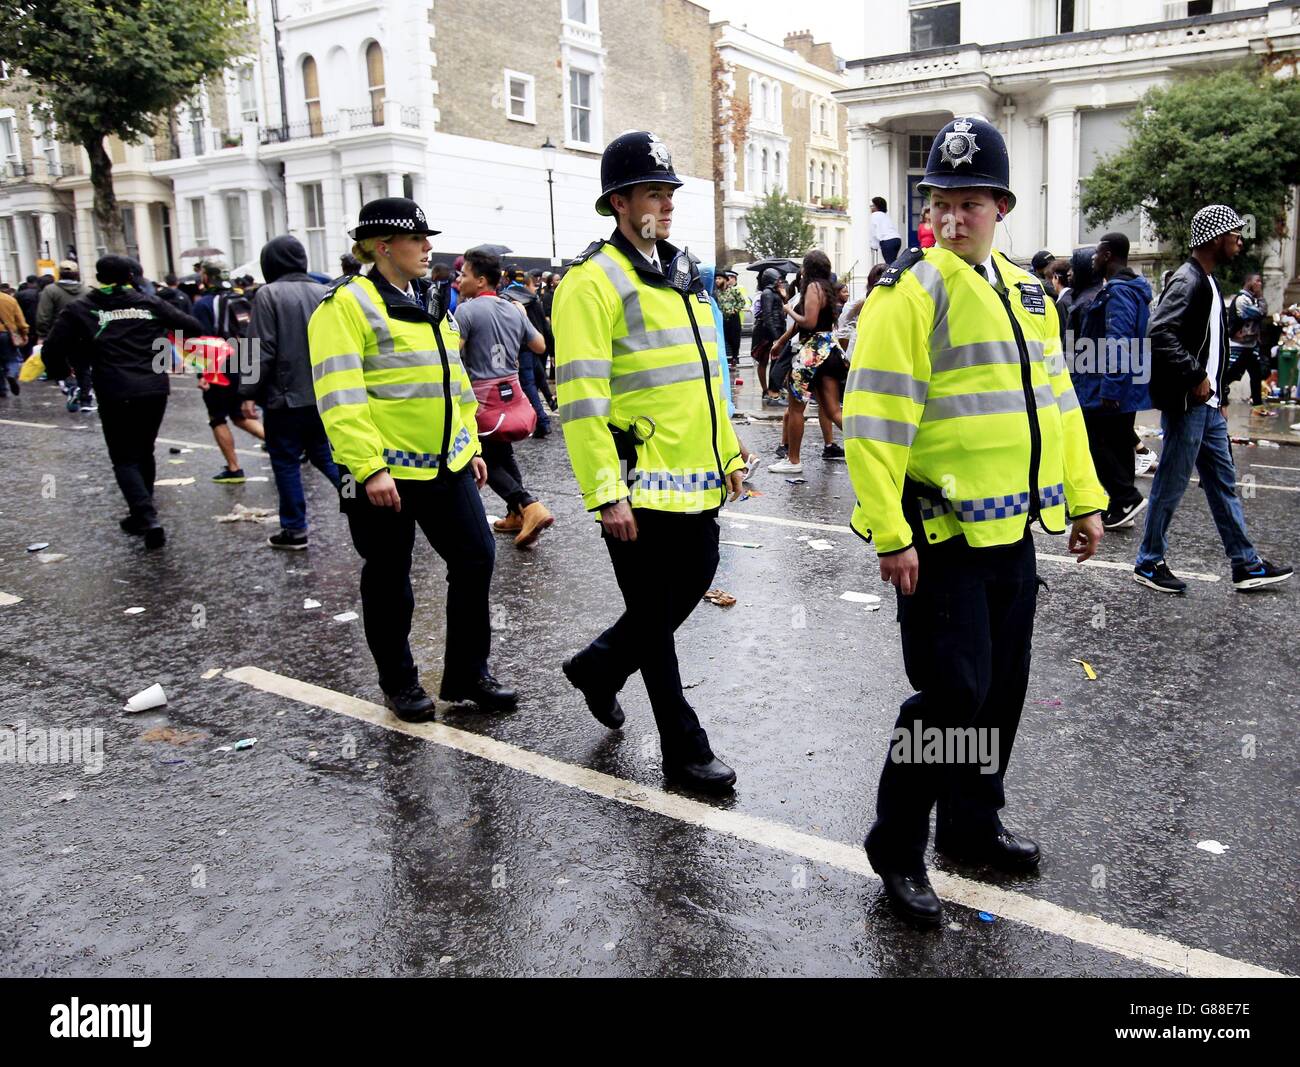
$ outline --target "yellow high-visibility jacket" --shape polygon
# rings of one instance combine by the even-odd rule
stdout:
[[[459,355],[459,336],[453,316],[443,315],[436,327],[434,317],[405,301],[387,302],[368,276],[354,276],[335,283],[313,313],[308,332],[315,396],[335,460],[361,482],[386,467],[395,479],[430,480],[438,475],[443,454],[449,471],[460,471],[480,451],[475,416],[477,401]]]
[[[1056,310],[1037,280],[995,251],[993,255],[1002,286],[996,289],[955,253],[936,247],[904,253],[885,275],[862,309],[843,408],[847,460],[857,500],[850,525],[884,555],[911,546],[913,538],[904,507],[920,516],[928,543],[940,543],[961,533],[974,548],[1011,544],[1022,538],[1028,521],[1037,516],[1045,530],[1062,533],[1068,519],[1106,509],[1109,500],[1095,473],[1082,414],[1063,359]]]
[[[745,466],[723,397],[712,308],[695,271],[689,293],[673,288],[646,263],[634,268],[632,256],[640,256],[617,235],[613,240],[593,243],[567,271],[555,295],[552,314],[559,410],[571,463],[588,511],[630,497],[631,507],[673,512],[699,512],[720,507],[726,499],[726,475]],[[624,429],[653,420],[654,434],[638,445],[635,477],[629,490],[609,426]],[[677,250],[661,241],[660,254],[669,264]]]

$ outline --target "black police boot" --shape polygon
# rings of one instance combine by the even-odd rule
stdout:
[[[705,793],[722,794],[731,792],[736,781],[736,775],[733,769],[715,757],[704,762],[686,763],[664,761],[664,778],[670,783],[698,790]]]
[[[562,671],[574,687],[583,694],[589,709],[600,723],[610,729],[620,729],[625,721],[625,716],[615,694],[602,693],[597,688],[584,683],[575,664],[575,656],[562,662]]]
[[[440,688],[439,698],[450,703],[472,703],[485,711],[505,711],[514,710],[517,705],[517,694],[512,690],[506,688],[489,673],[484,672],[479,678],[454,681],[444,679]]]
[[[143,530],[145,548],[153,550],[164,546],[166,542],[166,537],[164,528],[160,525],[156,525]]]
[[[881,879],[887,901],[896,915],[905,920],[918,926],[931,927],[939,925],[942,920],[942,904],[930,883],[923,864],[918,868],[906,868],[890,863],[873,850],[870,833],[863,843],[870,865]]]
[[[971,839],[936,835],[936,850],[946,858],[960,863],[976,865],[986,864],[1000,870],[1016,873],[1035,870],[1038,866],[1041,858],[1039,846],[1029,838],[1016,835],[1000,825],[994,835]]]
[[[428,721],[434,717],[436,705],[419,683],[413,683],[394,694],[385,692],[384,703],[394,712],[395,716],[405,722],[416,723]]]
[[[147,529],[147,523],[145,520],[133,515],[129,515],[119,520],[119,526],[124,532],[133,536],[140,536],[144,535]]]

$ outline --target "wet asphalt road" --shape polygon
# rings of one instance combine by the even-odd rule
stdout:
[[[0,590],[24,598],[0,609],[8,656],[0,681],[0,724],[103,728],[105,767],[0,764],[4,925],[0,932],[0,973],[11,975],[575,974],[580,975],[1157,975],[1165,971],[1014,920],[987,922],[951,903],[943,930],[925,935],[899,926],[883,909],[876,881],[599,797],[203,672],[250,665],[374,701],[380,696],[359,622],[335,623],[333,614],[359,609],[357,561],[327,482],[304,467],[314,528],[308,553],[273,553],[262,541],[276,526],[213,521],[234,506],[275,507],[273,482],[224,487],[209,483],[220,461],[209,446],[176,456],[159,446],[159,477],[195,477],[194,485],[158,489],[169,546],[151,555],[115,526],[123,510],[94,415],[67,415],[53,384],[35,383],[1,404],[0,417],[54,427],[0,425],[10,482],[0,506]],[[1008,780],[1007,824],[1038,839],[1046,857],[1036,878],[971,875],[1082,914],[1286,973],[1300,974],[1297,900],[1296,585],[1247,596],[1234,593],[1203,495],[1191,489],[1175,522],[1169,559],[1174,570],[1217,574],[1178,600],[1138,588],[1126,572],[1045,561],[1028,704]],[[891,596],[880,584],[873,551],[851,534],[761,523],[754,515],[845,525],[853,498],[846,468],[805,449],[805,485],[762,472],[755,496],[723,512],[722,539],[761,543],[761,549],[724,546],[716,584],[739,598],[730,610],[702,603],[678,636],[683,676],[718,753],[739,771],[737,796],[720,806],[839,842],[858,843],[871,819],[877,774],[905,683]],[[596,725],[558,667],[620,610],[616,586],[595,526],[583,513],[559,435],[518,448],[522,470],[559,521],[531,553],[500,539],[494,586],[494,671],[523,693],[518,713],[497,717],[443,707],[442,722],[646,786],[661,788],[653,722],[639,678],[623,694],[629,722],[620,737]],[[441,672],[443,566],[424,542],[417,545],[414,649],[431,692]],[[1299,493],[1260,487],[1244,506],[1256,545],[1275,562],[1300,558]],[[1240,472],[1266,485],[1300,489],[1300,448],[1236,448]],[[211,445],[197,390],[177,382],[162,436]],[[125,698],[156,681],[167,689],[167,707],[135,717],[120,711]],[[1140,530],[1107,533],[1100,558],[1130,565]],[[779,430],[767,423],[739,428],[745,443],[769,459]],[[269,462],[237,431],[248,475],[270,477]],[[838,599],[845,590],[885,595],[881,611]],[[67,559],[43,564],[25,546],[41,540]],[[1041,537],[1039,551],[1064,557],[1064,538]],[[245,736],[260,739],[251,751],[214,751]],[[1195,847],[1210,839],[1228,847],[1220,856]],[[1075,659],[1090,661],[1100,677],[1089,682]]]

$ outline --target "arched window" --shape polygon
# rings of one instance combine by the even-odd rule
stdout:
[[[827,195],[827,166],[824,162],[821,164],[820,175],[820,181],[821,197],[824,199]]]
[[[778,150],[774,155],[773,175],[772,188],[779,190],[783,190],[782,170],[782,154]]]
[[[372,41],[366,48],[366,61],[372,121],[375,126],[382,126],[384,119],[385,77],[383,49],[378,42]]]
[[[831,169],[831,196],[836,197],[840,196],[839,189],[838,167],[833,165]]]
[[[778,83],[773,85],[773,111],[771,116],[772,120],[779,125],[782,117],[781,112],[781,98],[782,94],[780,84]]]
[[[747,191],[751,192],[755,191],[756,187],[755,150],[753,144],[747,144],[745,152],[745,187]]]
[[[768,151],[765,148],[761,150],[760,158],[761,162],[761,192],[765,195],[769,189]]]
[[[310,56],[304,56],[302,63],[302,91],[303,101],[307,106],[307,125],[313,137],[319,137],[324,131],[321,125],[320,112],[320,78],[316,71],[316,61]]]
[[[811,201],[815,196],[816,166],[815,162],[810,162],[808,168],[808,197]]]
[[[762,85],[761,96],[762,103],[761,112],[762,119],[769,119],[771,114],[771,88],[770,83],[764,81]]]

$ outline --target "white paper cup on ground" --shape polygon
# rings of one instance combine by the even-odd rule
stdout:
[[[166,704],[167,700],[161,684],[155,683],[146,689],[132,696],[124,706],[124,710],[131,713],[140,713]]]

